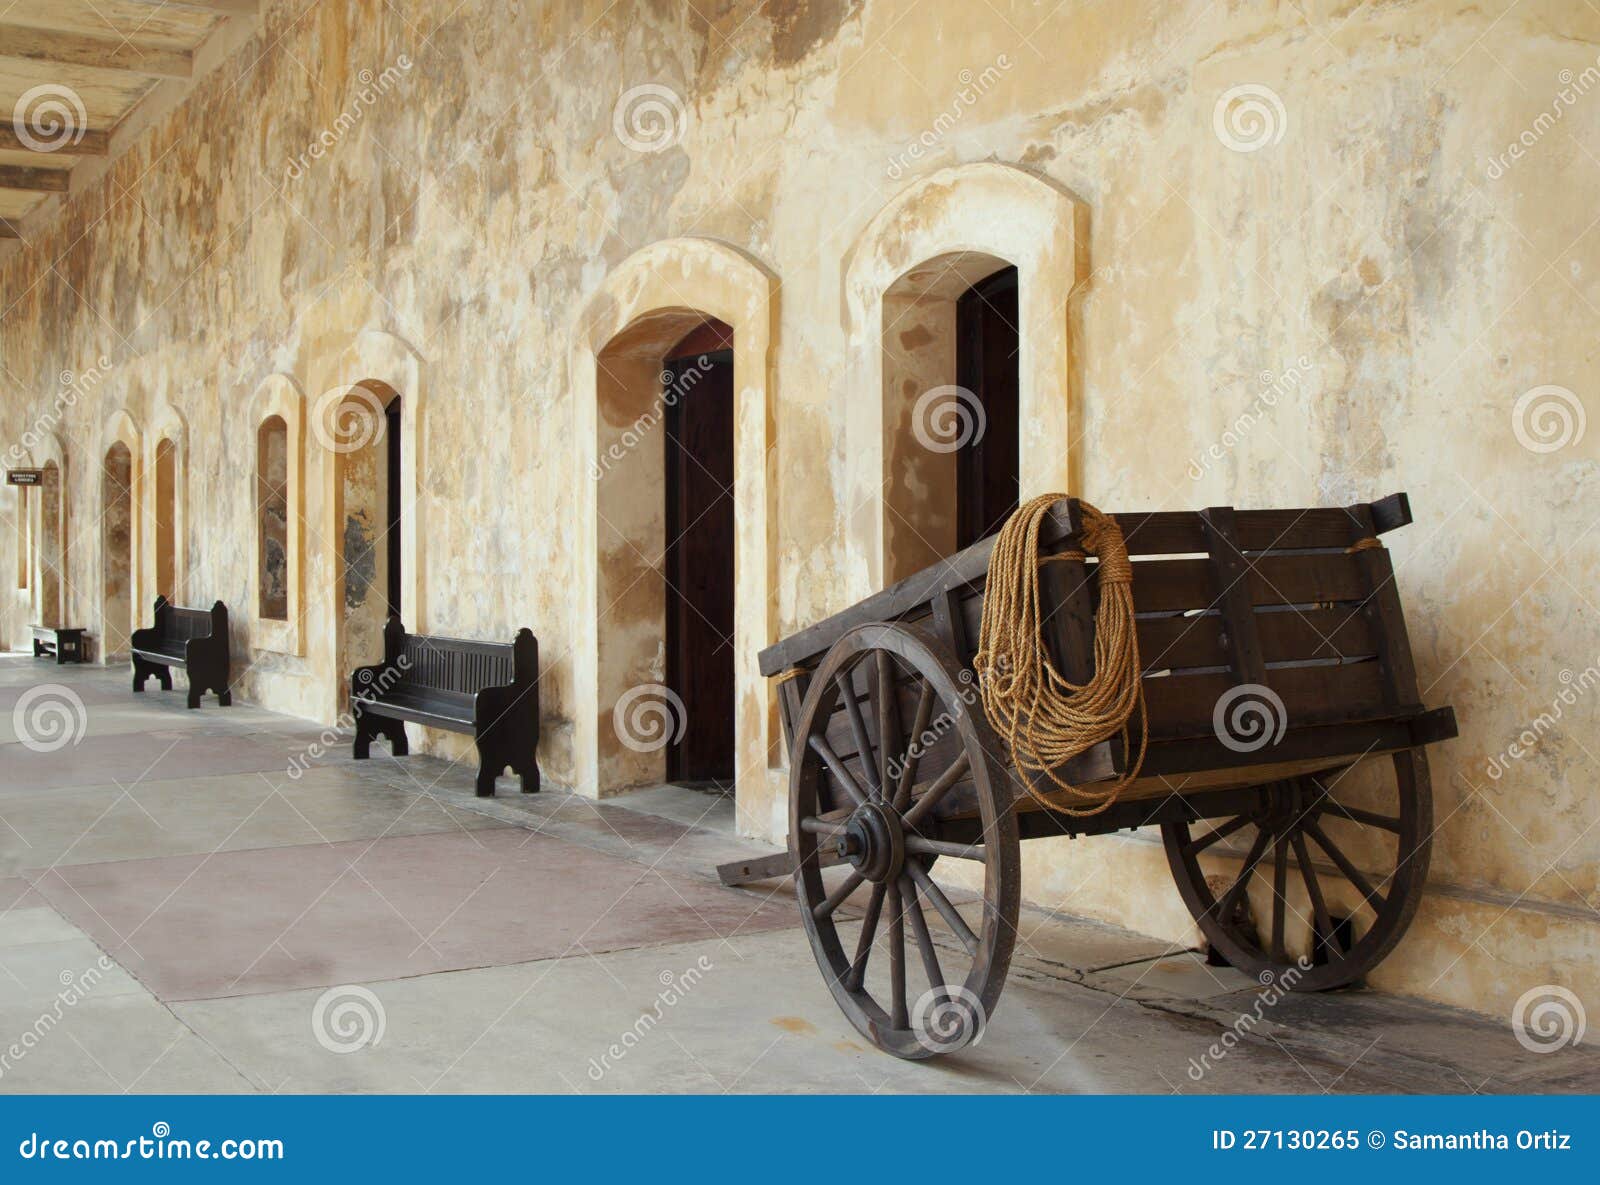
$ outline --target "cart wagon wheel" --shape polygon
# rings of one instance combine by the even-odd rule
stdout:
[[[791,762],[789,840],[802,919],[819,966],[840,1007],[858,1031],[881,1049],[903,1058],[920,1060],[976,1041],[1000,996],[1013,948],[1019,909],[1020,851],[1010,781],[981,708],[972,676],[946,647],[915,625],[877,624],[856,627],[834,644],[814,673],[798,719]],[[982,912],[975,931],[927,872],[938,855],[982,864]],[[973,843],[938,839],[933,808],[957,786],[974,795],[980,833]],[[844,941],[839,906],[863,884],[871,887],[860,934]],[[855,773],[829,742],[829,725],[841,703],[858,760]],[[825,888],[818,854],[827,848],[845,858],[852,870],[831,893]],[[925,906],[932,904],[953,935],[942,952],[934,943]],[[908,929],[916,952],[910,976],[928,989],[908,1001]],[[866,711],[858,698],[857,670],[866,674]]]
[[[1238,817],[1163,824],[1164,846],[1179,892],[1208,940],[1234,967],[1286,989],[1316,991],[1346,985],[1361,978],[1393,949],[1414,917],[1428,870],[1432,827],[1431,790],[1426,755],[1420,748],[1392,754],[1393,778],[1383,775],[1379,809],[1367,809],[1339,802],[1340,782],[1353,766],[1262,787],[1259,807]],[[1218,842],[1252,824],[1256,830],[1240,869],[1222,876],[1228,887],[1218,896],[1202,870],[1199,857]],[[1271,869],[1271,923],[1264,934],[1249,921],[1248,897],[1251,880],[1264,866]],[[1310,933],[1310,957],[1290,958],[1285,933],[1291,917]],[[1290,887],[1291,854],[1300,886]]]

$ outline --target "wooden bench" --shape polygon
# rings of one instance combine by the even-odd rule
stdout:
[[[405,721],[473,735],[480,759],[476,788],[477,796],[494,796],[496,778],[508,766],[520,776],[523,793],[537,792],[541,784],[536,755],[539,727],[538,652],[535,636],[524,627],[510,644],[407,634],[398,617],[391,617],[384,632],[385,662],[355,669],[351,679],[351,708],[356,730],[353,753],[356,760],[368,758],[372,739],[385,736],[395,757],[409,754]]]
[[[187,708],[198,709],[204,692],[215,692],[220,706],[231,706],[228,614],[225,605],[218,600],[209,610],[175,606],[163,596],[157,596],[154,608],[155,626],[134,631],[131,640],[134,692],[141,693],[149,676],[158,677],[162,690],[172,690],[171,667],[186,668],[189,678]]]
[[[33,653],[35,657],[53,657],[58,665],[69,663],[83,663],[86,657],[84,643],[85,630],[81,628],[58,627],[35,624],[30,626],[33,640]]]

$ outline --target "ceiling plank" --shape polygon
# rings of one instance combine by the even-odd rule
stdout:
[[[158,78],[191,79],[193,72],[192,55],[187,51],[146,47],[115,38],[100,37],[18,25],[0,24],[0,55],[34,61],[130,72]]]
[[[110,131],[84,129],[81,138],[74,143],[71,136],[76,134],[76,129],[58,145],[48,151],[75,156],[106,156],[109,152]],[[24,142],[18,134],[13,121],[0,121],[0,150],[23,151],[33,151],[42,156],[47,155]],[[55,137],[47,137],[48,143],[55,144]]]
[[[0,219],[0,239],[21,239],[21,234],[18,228],[12,222],[5,219]]]
[[[226,16],[256,16],[259,11],[259,0],[130,0],[131,3],[152,7],[166,6],[204,12]]]
[[[10,189],[40,192],[67,192],[69,187],[69,174],[68,170],[5,165],[0,165],[0,189]]]

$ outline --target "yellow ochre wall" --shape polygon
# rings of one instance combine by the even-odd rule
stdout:
[[[132,594],[141,620],[156,589],[155,457],[173,440],[172,576],[183,602],[232,608],[238,690],[246,700],[328,722],[341,710],[342,665],[373,629],[342,623],[343,456],[328,426],[357,384],[403,397],[408,626],[499,639],[526,624],[541,638],[547,783],[607,794],[657,773],[615,742],[618,691],[660,679],[659,609],[649,598],[649,466],[626,465],[654,344],[712,314],[734,327],[737,389],[739,820],[746,834],[782,838],[784,757],[755,650],[871,592],[905,563],[903,507],[924,479],[902,431],[913,342],[882,337],[948,320],[929,303],[902,323],[906,274],[932,259],[994,257],[1020,268],[1023,493],[1068,488],[1111,510],[1350,503],[1408,490],[1418,522],[1390,538],[1426,701],[1457,707],[1463,737],[1433,751],[1437,821],[1432,892],[1375,984],[1504,1015],[1529,987],[1600,982],[1600,712],[1596,494],[1596,315],[1600,308],[1600,12],[1575,2],[1230,4],[916,0],[338,4],[270,3],[260,31],[46,228],[0,258],[0,441],[10,465],[60,463],[67,558],[62,617],[102,635],[101,482],[107,450],[120,440],[132,454]],[[1186,940],[1193,934],[1156,843],[1146,833],[1025,848],[1026,893],[1035,902]],[[290,427],[292,621],[256,621],[255,432],[274,413]],[[10,545],[0,549],[0,642],[22,644],[41,582],[20,589]],[[21,501],[5,489],[0,508],[11,533]],[[429,737],[433,752],[461,753],[459,738]]]

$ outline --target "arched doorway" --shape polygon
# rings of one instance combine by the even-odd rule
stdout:
[[[60,468],[54,460],[49,460],[42,466],[43,475],[36,500],[37,517],[31,533],[35,542],[33,589],[33,612],[35,622],[49,626],[63,625],[61,613],[61,590],[64,582],[62,540],[62,494]]]
[[[844,497],[852,508],[848,537],[864,580],[849,591],[864,596],[954,549],[961,535],[956,506],[957,457],[912,460],[911,474],[930,467],[951,494],[937,499],[936,521],[921,519],[913,485],[902,478],[909,414],[924,395],[936,433],[942,423],[959,433],[962,409],[971,418],[983,402],[971,382],[992,390],[995,382],[975,376],[992,352],[956,356],[961,320],[980,292],[982,300],[1000,309],[1003,286],[1013,282],[996,274],[1015,265],[1015,312],[996,317],[1015,326],[1016,419],[1028,432],[1017,436],[1016,482],[1019,500],[1047,491],[1073,491],[1074,420],[1073,295],[1088,273],[1087,209],[1048,179],[1016,166],[986,162],[945,168],[909,184],[866,223],[844,262],[843,290],[846,332],[855,366],[843,389],[853,394],[839,408],[847,439]],[[896,303],[942,327],[939,335],[884,333],[896,323]],[[983,471],[1003,474],[1009,487],[1009,463],[974,454],[969,480],[981,484]],[[985,505],[973,513],[967,532],[978,532],[991,511]],[[945,384],[966,390],[969,397],[938,388]],[[997,493],[992,502],[1001,507],[1009,501]]]
[[[336,585],[338,592],[338,670],[346,674],[356,666],[383,660],[383,628],[391,615],[399,615],[413,632],[420,627],[405,617],[410,608],[403,600],[405,554],[403,548],[402,400],[398,392],[379,380],[363,379],[344,392],[335,405],[318,407],[318,430],[334,453],[335,465]],[[349,688],[342,686],[339,696],[341,711]]]
[[[1017,504],[1019,447],[1018,390],[1017,270],[1007,260],[985,252],[967,251],[940,255],[906,271],[889,286],[882,298],[884,509],[884,583],[891,583],[920,570],[993,532]]]
[[[126,657],[133,625],[134,603],[134,532],[136,511],[132,451],[119,439],[109,447],[103,458],[101,488],[102,606],[101,651],[104,661],[109,662]]]
[[[600,661],[611,699],[614,764],[610,772],[616,788],[669,780],[730,786],[734,775],[734,336],[730,325],[703,312],[680,309],[649,313],[607,341],[596,358],[601,460],[595,471],[601,568],[607,591],[600,606]]]
[[[682,728],[668,741],[665,774],[668,781],[731,790],[734,776],[735,725],[734,602],[734,362],[732,329],[714,318],[697,327],[668,350],[662,368],[665,547],[663,552],[665,684],[683,706]]]

